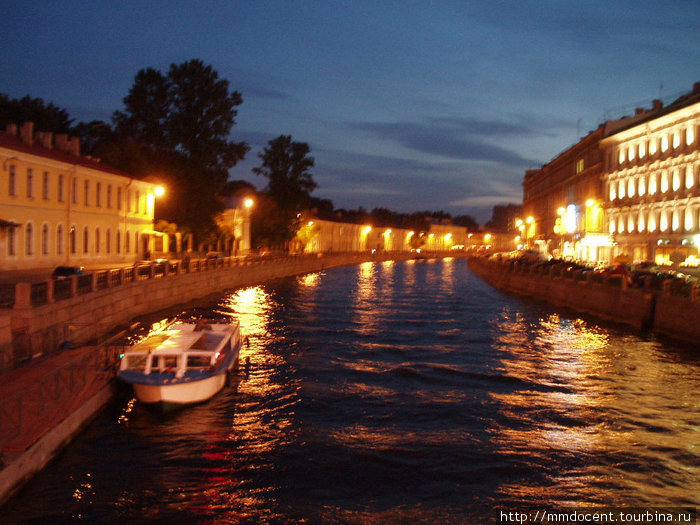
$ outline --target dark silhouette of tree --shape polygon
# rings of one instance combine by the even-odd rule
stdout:
[[[218,195],[227,182],[228,170],[244,157],[249,148],[244,142],[231,142],[229,138],[242,98],[239,92],[229,90],[229,81],[220,78],[213,68],[196,59],[179,64],[172,64],[166,75],[152,68],[143,69],[136,74],[133,86],[124,100],[124,109],[113,114],[114,132],[94,148],[94,153],[115,166],[140,177],[163,181],[168,187],[166,198],[157,206],[158,218],[163,218],[199,235],[213,233],[217,229],[214,218],[223,209]]]
[[[266,235],[271,247],[281,247],[293,238],[298,228],[298,220],[300,213],[309,209],[311,202],[310,193],[317,187],[309,170],[314,166],[314,158],[309,155],[310,151],[308,144],[293,141],[291,135],[281,135],[270,142],[258,156],[261,160],[261,165],[251,170],[256,174],[267,178],[268,182],[264,190],[265,195],[275,204],[275,210],[270,210],[267,216],[261,213],[255,214],[259,221],[270,221],[268,226],[259,225],[254,229],[262,235]],[[273,232],[273,227],[278,230]]]
[[[27,95],[20,99],[14,99],[5,94],[0,94],[0,125],[4,128],[9,124],[15,124],[20,125],[24,122],[34,122],[36,131],[48,131],[56,133],[70,133],[73,120],[66,110],[58,107],[51,102],[47,104],[42,98],[33,98]]]
[[[470,215],[459,215],[452,218],[452,223],[458,226],[462,226],[468,228],[468,230],[473,232],[479,230],[479,225],[477,221]]]

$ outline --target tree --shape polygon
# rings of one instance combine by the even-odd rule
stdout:
[[[277,245],[292,240],[297,230],[298,214],[309,208],[311,201],[310,193],[317,187],[309,170],[314,166],[314,158],[309,155],[310,151],[308,144],[292,141],[291,135],[281,135],[275,139],[269,141],[267,146],[258,156],[262,161],[259,167],[253,168],[253,172],[268,179],[268,183],[264,191],[265,195],[275,204],[275,209],[269,217],[271,224],[264,228],[259,227],[258,232],[267,232],[269,240],[274,239]],[[279,229],[279,235],[272,234],[272,226]],[[259,212],[259,218],[264,216]]]
[[[20,124],[24,122],[34,122],[36,131],[48,131],[56,133],[69,133],[71,130],[71,125],[74,119],[71,118],[66,110],[58,107],[51,102],[47,104],[40,98],[33,98],[27,95],[20,99],[11,99],[8,95],[0,93],[0,126],[5,127],[9,124]]]
[[[98,148],[98,154],[116,164],[119,168],[143,177],[149,176],[159,178],[168,185],[167,200],[157,207],[159,217],[185,227],[198,234],[212,233],[217,229],[214,218],[223,208],[217,196],[226,184],[229,169],[244,157],[249,148],[244,142],[231,142],[229,136],[237,115],[236,107],[243,102],[240,92],[229,90],[229,81],[220,78],[213,68],[196,59],[177,65],[172,63],[166,75],[150,67],[137,72],[134,83],[124,101],[125,109],[113,114],[114,136]]]

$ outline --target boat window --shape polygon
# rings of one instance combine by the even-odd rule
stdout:
[[[210,356],[200,355],[187,355],[187,369],[204,369],[210,367]]]
[[[174,372],[177,368],[177,356],[173,356],[165,355],[158,356],[154,355],[152,359],[151,370],[153,372]]]
[[[145,367],[148,355],[149,354],[145,354],[129,355],[127,354],[125,357],[127,370],[134,370],[143,371]]]

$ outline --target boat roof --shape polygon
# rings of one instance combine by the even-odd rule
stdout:
[[[128,353],[148,352],[160,354],[171,354],[189,351],[204,352],[213,352],[220,348],[223,344],[238,328],[238,323],[232,324],[210,324],[200,325],[202,329],[196,330],[199,326],[191,323],[175,323],[164,330],[146,338],[129,349]]]

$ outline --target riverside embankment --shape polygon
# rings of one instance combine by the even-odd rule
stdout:
[[[555,305],[634,327],[696,345],[700,339],[700,295],[698,286],[680,282],[664,281],[657,290],[648,283],[641,287],[630,287],[624,279],[617,277],[606,278],[592,272],[570,271],[555,266],[545,267],[477,257],[468,259],[470,269],[494,286],[505,291],[534,298]]]
[[[113,395],[115,368],[119,352],[106,339],[99,344],[81,345],[89,340],[93,341],[140,316],[189,302],[225,290],[257,284],[277,278],[319,271],[333,267],[372,261],[413,259],[413,254],[401,252],[374,253],[314,254],[279,258],[194,260],[186,264],[153,264],[103,271],[62,281],[17,284],[10,302],[12,307],[0,310],[0,335],[2,339],[2,361],[6,371],[0,377],[0,505],[55,456],[96,414]],[[452,253],[425,255],[429,257],[456,256]]]

